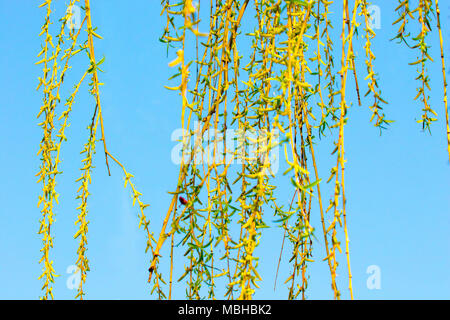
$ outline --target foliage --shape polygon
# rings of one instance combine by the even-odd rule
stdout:
[[[82,27],[66,35],[63,30],[72,17],[72,7],[80,0],[70,0],[54,45],[50,31],[52,0],[47,0],[40,6],[47,8],[41,35],[45,39],[38,64],[43,64],[43,76],[39,78],[38,89],[42,87],[43,103],[38,115],[43,134],[39,152],[42,161],[38,175],[43,190],[39,200],[42,216],[39,232],[42,236],[43,299],[53,298],[52,285],[56,276],[49,253],[54,243],[51,232],[58,195],[55,189],[62,142],[66,140],[65,131],[76,96],[83,81],[90,76],[89,90],[93,97],[92,118],[89,118],[88,139],[81,152],[84,156],[77,199],[81,200],[77,222],[79,229],[73,238],[79,239],[76,263],[81,273],[81,283],[76,298],[84,299],[83,287],[89,267],[87,256],[88,204],[93,159],[98,141],[102,141],[107,170],[110,159],[124,171],[125,187],[131,187],[133,199],[139,206],[139,226],[145,230],[151,255],[148,282],[153,281],[152,291],[159,299],[172,298],[174,270],[174,248],[178,242],[184,247],[187,264],[177,282],[186,281],[186,297],[190,299],[221,298],[216,292],[217,283],[226,283],[225,298],[230,299],[251,299],[260,281],[256,251],[267,223],[267,212],[273,212],[284,231],[283,242],[287,238],[291,247],[290,274],[285,281],[289,289],[288,299],[305,298],[309,280],[308,271],[317,230],[311,225],[312,203],[317,200],[325,248],[323,261],[327,261],[334,299],[340,299],[341,293],[336,281],[338,262],[337,256],[344,248],[347,265],[349,294],[353,298],[352,278],[346,208],[344,131],[348,118],[348,83],[349,71],[353,74],[358,102],[361,106],[355,59],[354,45],[360,25],[364,29],[367,90],[365,96],[373,97],[371,122],[382,131],[393,121],[386,120],[382,105],[388,103],[381,95],[374,63],[376,59],[371,43],[375,36],[367,0],[354,0],[352,11],[348,0],[342,0],[341,48],[334,44],[331,34],[331,0],[215,0],[208,5],[209,27],[201,23],[200,5],[190,0],[161,0],[162,14],[166,16],[166,24],[160,40],[175,58],[168,66],[177,70],[171,80],[178,81],[177,86],[165,88],[179,93],[181,100],[181,125],[185,133],[183,153],[177,184],[157,239],[153,234],[144,211],[147,207],[132,181],[133,175],[107,150],[101,105],[99,76],[104,58],[97,62],[94,51],[94,38],[102,39],[93,26],[89,0],[84,0]],[[417,51],[419,58],[410,64],[418,67],[416,98],[423,103],[422,127],[428,130],[438,114],[429,105],[430,78],[425,67],[434,60],[428,53],[427,39],[435,15],[440,39],[449,157],[450,147],[445,70],[438,0],[418,0],[417,8],[412,9],[413,1],[399,0],[396,39]],[[283,173],[291,179],[293,196],[289,208],[285,209],[275,197],[274,174],[270,156],[272,150],[279,147],[284,150],[287,171]],[[335,186],[326,209],[321,191],[322,180],[317,167],[315,145],[321,141],[316,138],[333,139],[334,149],[331,153],[336,159],[327,181]],[[61,100],[59,94],[71,58],[81,52],[87,53],[88,61],[85,72],[66,101],[66,108],[58,117],[55,112]],[[169,285],[164,279],[159,265],[162,247],[170,239],[170,256]],[[243,20],[250,21],[248,10],[251,6],[254,12],[254,29],[243,35]],[[236,149],[226,143],[230,127],[239,132]],[[407,30],[411,20],[416,20],[420,28],[419,34],[412,38]],[[240,47],[250,47],[249,61],[245,66]],[[341,58],[339,68],[335,70],[337,51]],[[240,161],[239,170],[231,167],[232,161]],[[78,44],[82,35],[87,38],[82,44]],[[202,152],[212,144],[212,152]],[[320,102],[312,103],[313,96]]]

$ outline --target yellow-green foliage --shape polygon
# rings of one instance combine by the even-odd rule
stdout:
[[[190,299],[222,298],[216,291],[217,282],[226,283],[225,299],[252,299],[260,280],[257,251],[269,212],[277,216],[284,232],[283,240],[288,239],[291,248],[289,277],[285,281],[289,288],[288,299],[305,298],[308,285],[308,266],[311,262],[316,230],[311,224],[312,202],[317,201],[325,247],[321,257],[328,265],[334,299],[342,297],[336,281],[339,254],[344,250],[347,264],[349,295],[353,298],[352,279],[346,209],[344,129],[348,118],[347,84],[350,76],[355,83],[357,100],[361,106],[354,48],[358,28],[361,24],[364,30],[367,94],[373,97],[371,122],[381,130],[392,121],[386,120],[381,104],[387,103],[381,96],[374,65],[376,57],[371,46],[375,33],[371,26],[367,0],[342,1],[341,47],[337,48],[331,36],[331,0],[220,0],[208,2],[209,27],[200,23],[200,5],[190,0],[161,0],[162,14],[166,16],[166,24],[160,40],[175,49],[169,67],[175,70],[176,87],[165,87],[180,94],[181,126],[199,137],[209,136],[211,130],[226,137],[221,140],[214,139],[213,149],[206,160],[203,150],[205,142],[198,138],[192,145],[184,141],[188,158],[182,158],[177,185],[157,239],[150,229],[150,221],[143,212],[147,207],[132,181],[133,175],[107,150],[101,105],[99,72],[103,59],[97,62],[94,51],[94,39],[102,39],[93,26],[89,0],[84,0],[84,17],[81,28],[75,33],[64,35],[64,27],[71,17],[71,10],[60,20],[61,26],[55,42],[49,32],[52,0],[47,0],[40,6],[46,9],[41,35],[44,39],[43,48],[39,55],[44,70],[37,89],[42,88],[43,102],[38,115],[43,134],[39,152],[42,162],[38,176],[42,186],[42,194],[39,198],[42,216],[39,232],[43,240],[42,257],[43,299],[53,298],[52,285],[56,276],[50,256],[53,240],[51,232],[58,195],[55,188],[62,142],[66,140],[65,130],[79,88],[86,77],[90,78],[89,90],[93,97],[88,140],[84,146],[78,197],[80,201],[76,237],[79,241],[76,263],[81,273],[81,283],[76,297],[82,299],[85,294],[83,287],[89,267],[87,255],[88,201],[93,159],[97,141],[102,141],[107,170],[110,159],[124,171],[125,187],[130,186],[133,196],[133,204],[139,204],[139,227],[144,226],[147,238],[147,250],[151,249],[148,281],[153,281],[152,291],[161,299],[171,299],[174,282],[186,281],[186,297]],[[437,114],[430,106],[427,92],[430,88],[426,65],[434,61],[428,54],[427,37],[431,31],[432,17],[435,9],[440,42],[449,156],[450,152],[450,131],[448,123],[447,97],[440,14],[437,0],[419,0],[417,8],[411,8],[410,1],[401,0],[396,10],[399,14],[397,39],[406,43],[409,37],[407,29],[412,20],[420,26],[420,33],[412,38],[411,48],[418,51],[419,59],[410,65],[417,65],[419,86],[417,96],[423,102],[423,115],[420,121],[427,130]],[[322,180],[317,168],[314,136],[324,136],[327,130],[335,134],[333,156],[336,162],[327,181],[335,186],[327,207],[323,207]],[[274,176],[269,159],[270,150],[279,146],[284,150],[287,169],[284,175],[290,175],[292,184],[292,200],[288,209],[284,209],[275,196]],[[80,52],[87,52],[86,70],[65,103],[66,109],[56,116],[56,108],[60,100],[59,91],[72,56]],[[179,242],[185,249],[186,264],[182,275],[174,279],[174,245]],[[231,150],[226,141],[227,127],[243,133],[238,148]],[[170,238],[170,270],[160,270],[161,249]],[[243,39],[250,42],[250,55],[246,65],[241,54]],[[253,23],[251,31],[245,35],[242,27],[244,19]],[[187,198],[187,203],[179,208],[177,199],[181,193]],[[265,132],[264,137],[248,137],[247,132]],[[234,159],[242,161],[237,170],[229,166]],[[83,35],[88,39],[82,44],[77,44],[78,37]],[[256,156],[247,150],[249,145],[256,146]],[[336,51],[341,59],[336,73]],[[281,133],[281,144],[276,142],[276,131]],[[169,279],[168,285],[162,277],[167,272]],[[81,0],[70,0],[68,8]],[[249,14],[251,6],[255,15],[253,21]],[[311,97],[316,97],[317,103],[312,103]],[[231,157],[223,159],[222,154],[227,154]]]

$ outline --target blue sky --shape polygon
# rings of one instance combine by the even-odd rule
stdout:
[[[380,87],[389,104],[384,108],[388,118],[396,121],[381,135],[370,123],[369,98],[360,107],[355,104],[350,108],[345,138],[346,152],[346,192],[354,291],[356,299],[449,299],[450,270],[450,166],[446,149],[442,81],[437,33],[430,35],[431,53],[436,62],[428,67],[431,78],[431,102],[440,119],[432,125],[432,134],[423,131],[415,121],[421,116],[421,105],[414,101],[416,70],[407,63],[415,60],[415,53],[389,40],[397,29],[390,24],[397,18],[393,13],[396,1],[375,1],[381,7],[381,29],[373,42]],[[101,94],[108,147],[135,176],[135,183],[145,202],[151,205],[148,213],[153,229],[157,235],[171,198],[167,191],[173,191],[176,186],[178,167],[170,161],[171,150],[176,144],[170,139],[173,131],[180,127],[180,100],[178,95],[163,88],[173,71],[167,65],[175,53],[166,54],[166,48],[158,41],[165,22],[160,15],[160,1],[152,0],[116,1],[97,0],[92,3],[93,22],[104,39],[95,41],[97,58],[104,57]],[[35,178],[39,165],[37,154],[41,134],[36,117],[41,103],[41,92],[35,91],[42,68],[34,65],[42,40],[38,35],[45,15],[38,2],[28,0],[10,1],[0,0],[0,131],[0,165],[2,169],[0,188],[0,273],[3,279],[0,294],[1,299],[34,299],[40,296],[39,266],[41,240],[38,231],[40,213],[36,202],[41,188]],[[88,256],[91,267],[85,287],[88,299],[149,299],[150,286],[146,283],[149,256],[144,254],[146,234],[137,228],[137,208],[132,207],[128,190],[124,189],[122,174],[118,167],[112,165],[112,176],[108,177],[99,143],[91,188]],[[81,159],[80,151],[87,138],[87,129],[93,104],[85,85],[75,104],[67,134],[69,141],[63,147],[63,174],[59,176],[57,191],[61,194],[54,226],[54,247],[52,254],[56,271],[60,276],[56,281],[54,292],[57,299],[71,299],[77,293],[66,285],[71,276],[66,270],[74,264],[77,243],[74,239],[77,201],[75,197]],[[289,250],[285,250],[277,291],[272,289],[283,231],[275,227],[265,230],[257,253],[260,257],[261,288],[254,297],[260,299],[282,299],[287,297],[287,290],[282,284],[287,276]],[[309,299],[331,299],[332,294],[322,238],[319,231],[319,243],[314,249],[316,262],[310,266]],[[326,179],[333,161],[331,144],[324,142],[317,147],[321,176]],[[450,57],[450,6],[441,0],[442,23],[446,55]],[[278,173],[278,201],[289,203],[293,190],[288,178]],[[79,56],[66,79],[65,95],[81,74],[86,58]],[[373,264],[381,270],[381,290],[368,290],[366,283],[369,276],[366,271]],[[359,58],[357,68],[362,92],[366,92],[364,56],[361,41],[355,49]],[[348,298],[345,262],[342,255],[337,281],[344,298]],[[55,14],[61,17],[66,0],[56,0]],[[174,296],[182,299],[184,290],[181,283]],[[349,92],[353,92],[353,77],[349,74]],[[268,210],[265,217],[268,223],[275,219]],[[251,28],[250,19],[244,19],[243,28]],[[320,230],[316,209],[313,223]],[[184,263],[181,250],[176,262]],[[339,6],[335,6],[337,19],[341,16]],[[335,19],[335,34],[341,30]],[[348,100],[355,102],[355,95],[351,93]]]

